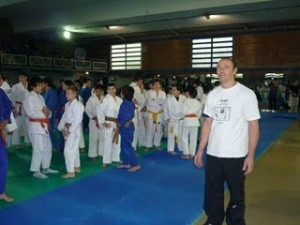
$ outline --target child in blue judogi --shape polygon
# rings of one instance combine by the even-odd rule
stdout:
[[[121,137],[121,152],[122,164],[117,167],[122,168],[128,169],[129,172],[134,172],[140,169],[142,167],[138,164],[134,149],[132,145],[133,140],[134,136],[134,130],[135,128],[132,119],[134,118],[135,106],[133,102],[132,103],[134,93],[134,89],[130,86],[126,86],[122,88],[121,94],[123,99],[123,101],[121,105],[118,116],[119,130]]]
[[[15,200],[9,196],[5,193],[6,179],[7,174],[8,170],[8,160],[6,150],[5,134],[4,129],[7,124],[10,123],[10,117],[12,109],[12,104],[5,92],[1,89],[0,90],[0,200],[3,200],[7,202],[12,202]]]

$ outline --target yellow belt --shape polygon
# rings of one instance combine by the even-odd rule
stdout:
[[[162,111],[164,110],[162,110],[158,112],[153,112],[149,110],[147,110],[147,112],[152,114],[152,119],[154,124],[157,124],[158,122],[158,115],[164,112]]]

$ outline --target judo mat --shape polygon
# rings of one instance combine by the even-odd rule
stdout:
[[[65,181],[58,176],[52,177],[46,180],[33,179],[29,175],[19,180],[11,174],[8,179],[8,187],[14,186],[14,188],[8,188],[10,194],[14,195],[17,190],[28,190],[22,193],[28,196],[13,205],[1,204],[0,215],[1,225],[13,225],[36,224],[51,225],[55,224],[66,225],[116,225],[132,225],[139,224],[148,225],[173,224],[177,225],[193,224],[203,212],[204,174],[204,169],[197,169],[191,160],[186,161],[177,156],[170,155],[164,151],[156,151],[138,158],[143,169],[135,173],[129,173],[124,170],[113,168],[100,172],[99,165],[83,165],[82,169],[87,171],[74,181]],[[256,154],[257,159],[263,155],[271,144],[287,129],[296,118],[295,115],[276,113],[262,113],[260,124],[261,135]],[[22,169],[28,170],[28,166]],[[35,185],[39,187],[37,192]],[[10,166],[14,168],[13,162]],[[28,158],[22,160],[28,161]],[[93,168],[84,168],[89,166]]]

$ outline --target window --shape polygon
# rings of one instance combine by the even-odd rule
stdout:
[[[192,39],[192,68],[211,68],[216,67],[218,61],[223,57],[232,57],[233,55],[233,37],[216,37],[212,38]]]
[[[142,46],[141,43],[133,43],[129,44],[111,45],[111,69],[114,70],[130,70],[141,69]]]

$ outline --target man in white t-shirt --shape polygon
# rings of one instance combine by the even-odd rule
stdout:
[[[202,167],[203,163],[202,158],[207,144],[207,159],[205,169],[206,173],[205,182],[205,191],[204,208],[208,217],[205,225],[221,225],[226,214],[226,223],[232,225],[245,225],[245,221],[244,217],[245,211],[245,175],[251,173],[254,167],[254,162],[255,152],[259,136],[259,127],[258,120],[260,117],[257,100],[253,91],[241,84],[235,81],[235,75],[237,71],[237,67],[235,61],[229,58],[222,58],[218,63],[217,68],[217,72],[221,85],[210,92],[205,103],[204,113],[207,117],[204,122],[202,129],[200,142],[197,153],[194,160],[196,166]],[[224,182],[227,182],[230,193],[230,201],[225,214],[224,209]]]

